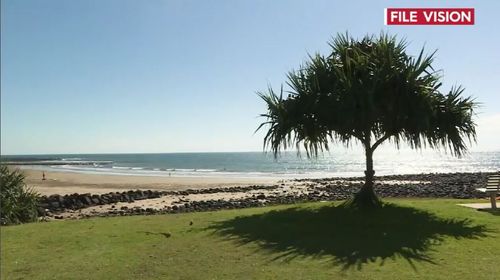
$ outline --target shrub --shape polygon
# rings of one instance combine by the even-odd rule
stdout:
[[[0,165],[0,223],[3,225],[24,223],[36,221],[38,216],[37,206],[39,195],[33,188],[26,186],[24,181],[25,177],[21,171],[17,169],[10,169],[4,165]]]

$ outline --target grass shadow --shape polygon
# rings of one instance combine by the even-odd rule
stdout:
[[[484,212],[485,212],[495,216],[500,216],[500,209],[482,209],[479,211]]]
[[[142,231],[138,231],[138,233],[143,233],[147,235],[157,235],[162,236],[166,238],[170,238],[171,237],[171,233],[167,232],[156,232]]]
[[[290,208],[283,210],[277,210],[255,215],[238,217],[211,225],[209,229],[224,237],[230,237],[241,244],[256,242],[261,248],[279,255],[273,260],[280,259],[291,260],[297,257],[331,257],[335,265],[341,265],[342,269],[356,268],[361,269],[364,264],[380,260],[382,266],[387,258],[403,257],[415,269],[414,261],[420,261],[434,263],[429,254],[432,250],[432,246],[440,243],[447,236],[459,239],[464,238],[477,238],[486,236],[487,228],[483,225],[471,225],[470,220],[442,219],[428,212],[417,209],[389,204],[384,204],[382,208],[374,211],[366,212],[359,211],[344,207],[327,206],[319,208]]]

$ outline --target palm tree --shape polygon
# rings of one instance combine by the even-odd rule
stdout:
[[[426,147],[437,149],[442,148],[457,156],[463,155],[467,150],[466,142],[470,143],[476,140],[475,124],[473,118],[477,103],[470,97],[461,97],[464,90],[461,86],[452,87],[445,95],[441,89],[441,76],[432,66],[435,52],[429,55],[424,54],[423,47],[418,56],[412,56],[406,53],[407,42],[383,33],[378,36],[366,36],[359,41],[346,34],[340,34],[330,42],[331,52],[328,56],[317,54],[310,56],[307,62],[299,70],[289,72],[287,85],[291,88],[283,98],[283,85],[278,96],[270,86],[266,93],[258,93],[267,105],[267,113],[260,115],[267,119],[258,128],[269,127],[264,139],[264,148],[270,148],[276,158],[281,150],[295,145],[298,150],[304,145],[308,157],[317,156],[319,152],[329,149],[329,144],[333,142],[347,146],[358,140],[364,148],[366,159],[365,184],[348,204],[362,208],[379,206],[380,202],[373,189],[374,176],[373,161],[373,154],[377,147],[385,141],[391,141],[398,149],[403,142],[415,149]]]

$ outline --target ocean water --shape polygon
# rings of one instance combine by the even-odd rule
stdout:
[[[362,176],[365,169],[364,155],[362,151],[345,150],[326,153],[310,160],[304,155],[298,156],[297,152],[284,152],[276,160],[272,154],[261,152],[203,153],[128,154],[84,154],[3,156],[0,160],[4,163],[20,163],[22,168],[29,168],[43,170],[75,172],[99,174],[131,175],[150,176],[183,176],[218,177],[222,176],[243,177],[270,177],[293,178],[338,176]],[[374,157],[375,170],[377,175],[434,173],[461,172],[485,172],[500,171],[500,151],[492,152],[472,152],[460,159],[447,154],[433,151],[391,150],[389,151],[376,151]]]

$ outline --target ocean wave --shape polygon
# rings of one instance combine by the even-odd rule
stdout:
[[[128,170],[131,168],[129,167],[127,167],[115,166],[110,167],[113,169]]]

